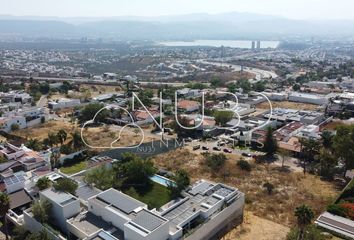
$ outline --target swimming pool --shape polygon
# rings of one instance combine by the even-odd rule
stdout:
[[[168,187],[168,185],[173,184],[175,184],[174,181],[171,180],[162,176],[156,174],[150,178],[153,181],[164,186]]]

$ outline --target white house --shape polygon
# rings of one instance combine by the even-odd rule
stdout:
[[[19,128],[20,129],[26,128],[27,126],[26,118],[22,116],[12,116],[8,117],[0,117],[0,130],[8,133],[12,131],[12,127],[13,125],[17,125]]]
[[[80,105],[81,104],[80,99],[69,99],[64,98],[53,101],[48,102],[48,107],[53,110],[59,110],[61,109],[75,107]]]

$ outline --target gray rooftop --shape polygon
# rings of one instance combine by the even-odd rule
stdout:
[[[52,187],[41,192],[42,195],[54,202],[55,202],[60,205],[65,205],[69,203],[77,200],[77,198],[70,194],[63,192],[57,191],[54,189]]]
[[[141,210],[132,221],[134,223],[144,228],[149,231],[153,231],[164,223],[166,222],[166,220],[146,210]]]
[[[97,199],[102,201],[123,212],[128,215],[134,211],[136,209],[140,207],[144,207],[147,205],[143,203],[122,193],[121,192],[114,189],[110,189],[106,191],[101,193],[96,197]]]

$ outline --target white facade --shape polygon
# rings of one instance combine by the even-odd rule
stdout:
[[[65,232],[67,231],[67,229],[66,220],[72,217],[80,212],[80,201],[74,196],[70,194],[62,192],[57,191],[51,188],[49,188],[39,193],[40,197],[40,200],[47,200],[52,204],[51,211],[51,215],[55,219],[55,223],[59,228]]]
[[[22,116],[12,116],[10,117],[5,117],[1,118],[0,116],[0,130],[8,133],[12,131],[12,126],[14,125],[18,125],[20,130],[27,127],[26,118]]]
[[[57,110],[67,108],[75,107],[80,105],[81,103],[79,99],[60,99],[56,101],[52,101],[48,103],[48,107],[53,110]]]
[[[294,92],[289,94],[289,101],[305,103],[313,104],[318,105],[322,105],[328,103],[328,99],[324,96],[311,94]]]

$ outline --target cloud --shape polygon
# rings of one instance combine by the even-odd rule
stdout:
[[[107,106],[97,111],[97,112],[92,119],[84,123],[81,129],[81,137],[83,142],[87,147],[95,149],[132,149],[137,148],[143,143],[144,139],[144,132],[141,128],[141,127],[136,124],[133,118],[129,112],[125,109],[119,106]],[[121,109],[127,113],[131,120],[131,123],[124,125],[119,131],[118,137],[110,143],[110,146],[93,146],[88,143],[85,139],[83,135],[85,128],[89,125],[94,123],[96,118],[102,111],[107,109],[107,110],[112,108],[119,109]],[[116,146],[118,147],[112,146],[116,143],[121,139],[123,131],[126,129],[130,130],[129,126],[130,127],[138,128],[140,130],[142,138],[139,144],[131,146]]]

